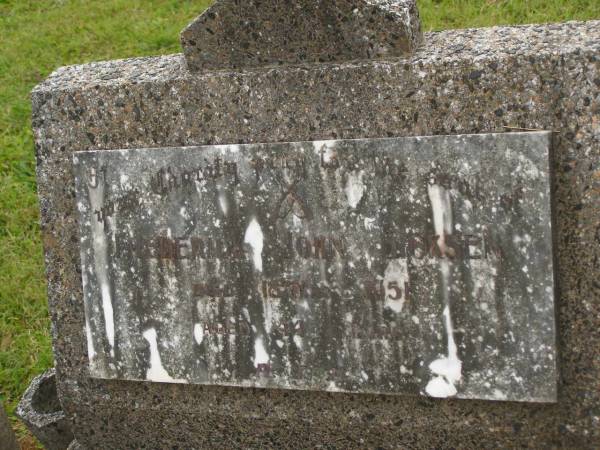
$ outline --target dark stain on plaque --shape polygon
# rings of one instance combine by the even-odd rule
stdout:
[[[548,160],[550,132],[475,135],[79,152],[74,157],[81,240],[82,272],[91,376],[99,378],[357,392],[547,402],[556,399],[556,367],[551,217]]]

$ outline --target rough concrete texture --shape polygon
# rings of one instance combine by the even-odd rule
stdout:
[[[412,53],[421,40],[420,20],[415,0],[245,0],[218,0],[182,32],[181,40],[188,67],[191,71],[246,68],[260,66],[322,62],[337,62],[396,57]]]
[[[0,450],[17,450],[19,449],[13,429],[5,410],[0,402]]]
[[[25,424],[31,432],[47,450],[65,450],[73,439],[69,421],[60,404],[57,392],[55,370],[51,369],[33,379],[18,405],[16,414]]]
[[[600,185],[600,20],[584,23],[452,31],[425,35],[425,47],[406,60],[203,74],[188,73],[182,55],[99,63],[60,69],[33,91],[33,123],[37,148],[39,189],[59,392],[63,407],[73,422],[77,441],[89,448],[315,447],[428,448],[541,447],[596,448],[600,443],[600,288],[597,277],[600,266],[600,205],[596,199]],[[73,151],[84,150],[444,134],[502,131],[504,126],[555,130],[553,159],[558,300],[559,397],[557,405],[543,405],[332,393],[267,390],[97,380],[89,378],[74,185],[71,160]]]

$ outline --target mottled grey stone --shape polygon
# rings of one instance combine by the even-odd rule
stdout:
[[[184,30],[181,34],[181,41],[188,68],[193,71],[205,70],[236,69],[273,65],[324,62],[336,62],[397,57],[413,52],[422,39],[416,0],[223,0],[218,0]]]
[[[498,134],[237,145],[156,149],[77,152],[74,159],[80,230],[83,282],[91,375],[99,378],[371,393],[408,393],[434,396],[522,401],[556,401],[556,366],[549,163],[550,133],[504,133]]]
[[[18,405],[16,414],[25,424],[30,431],[47,450],[65,450],[73,439],[69,421],[60,404],[57,392],[55,370],[51,369],[33,379]]]
[[[18,450],[19,448],[12,426],[4,409],[1,403],[0,406],[0,450]]]
[[[43,238],[47,265],[49,301],[59,393],[64,410],[72,421],[77,440],[87,448],[224,448],[284,447],[289,445],[342,447],[469,448],[543,447],[596,448],[600,443],[600,289],[597,275],[600,268],[600,205],[596,199],[600,181],[600,21],[548,25],[451,31],[425,34],[426,45],[408,59],[237,72],[189,73],[182,55],[104,62],[60,69],[35,89],[32,95]],[[76,151],[92,150],[425,135],[462,134],[502,131],[504,126],[555,130],[552,159],[557,284],[558,404],[540,404],[430,399],[412,397],[130,382],[90,378],[80,266],[80,247],[71,154]]]
[[[67,450],[85,450],[85,449],[77,440],[73,440],[70,444]]]

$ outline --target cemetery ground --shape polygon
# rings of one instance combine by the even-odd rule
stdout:
[[[29,91],[57,67],[91,61],[179,52],[178,32],[211,2],[207,0],[159,0],[145,1],[115,0],[101,1],[37,0],[0,0],[0,399],[6,406],[18,429],[23,442],[33,444],[24,427],[17,423],[12,414],[20,397],[32,378],[53,364],[50,342],[50,321],[48,317],[35,178],[35,163],[33,139],[31,134]],[[421,0],[419,5],[425,31],[441,29],[600,18],[600,2],[593,0]]]

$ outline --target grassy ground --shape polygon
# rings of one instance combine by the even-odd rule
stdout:
[[[38,207],[35,191],[34,152],[30,126],[30,106],[28,95],[33,86],[59,66],[97,60],[179,52],[178,32],[193,18],[209,4],[211,0],[0,0],[0,398],[12,414],[17,401],[32,377],[52,365],[42,254],[38,223]],[[600,0],[419,0],[425,30],[465,27],[600,18]],[[24,428],[17,424],[22,439],[28,440]]]

